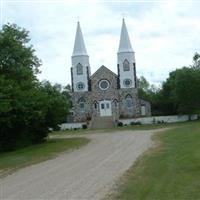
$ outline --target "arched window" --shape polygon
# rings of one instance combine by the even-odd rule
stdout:
[[[79,104],[80,110],[83,111],[85,110],[85,99],[82,97],[81,97],[78,102]]]
[[[85,84],[82,82],[78,82],[76,85],[77,89],[79,90],[83,90],[85,88]]]
[[[128,94],[125,99],[126,101],[126,107],[128,108],[132,108],[133,106],[133,100],[131,96],[131,95]]]
[[[123,83],[125,87],[129,87],[133,84],[132,83],[131,79],[124,79]]]
[[[98,109],[98,105],[97,101],[94,101],[94,109],[97,110]]]
[[[129,63],[127,59],[125,59],[123,63],[123,70],[126,71],[130,71],[130,67]]]
[[[76,67],[77,71],[77,75],[82,75],[83,73],[83,67],[79,62]]]
[[[118,103],[117,99],[114,99],[113,101],[115,109],[116,108],[118,107]]]

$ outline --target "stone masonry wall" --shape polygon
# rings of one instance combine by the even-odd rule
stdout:
[[[149,116],[150,114],[150,104],[143,100],[138,99],[138,88],[129,88],[117,89],[117,75],[112,72],[108,69],[103,66],[91,77],[91,91],[87,92],[73,92],[72,97],[74,117],[75,122],[82,122],[86,121],[88,117],[100,116],[100,110],[99,101],[106,100],[111,101],[112,113],[114,119],[125,118],[130,118],[137,117],[141,116],[141,104],[146,105],[146,109]],[[102,79],[106,79],[111,84],[107,90],[101,90],[99,87],[99,83]],[[127,94],[131,96],[133,101],[133,106],[127,109],[126,102],[126,98]],[[80,107],[79,102],[80,98],[85,98],[85,108],[83,111]],[[95,109],[95,102],[97,106]]]

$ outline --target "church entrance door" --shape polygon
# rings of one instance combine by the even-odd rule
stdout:
[[[111,106],[111,101],[105,100],[101,101],[100,102],[100,116],[111,116],[112,115]]]

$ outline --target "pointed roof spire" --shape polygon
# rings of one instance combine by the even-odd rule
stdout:
[[[123,52],[133,52],[133,51],[130,41],[128,33],[125,22],[124,17],[123,19],[121,31],[120,42],[119,46],[118,53]]]
[[[77,27],[75,39],[74,47],[72,56],[83,55],[88,55],[85,47],[85,43],[84,42],[82,33],[79,21],[77,23]]]

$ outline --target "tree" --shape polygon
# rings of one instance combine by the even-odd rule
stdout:
[[[200,70],[197,70],[193,68],[187,68],[185,67],[181,69],[176,71],[175,90],[175,94],[176,100],[178,104],[178,112],[183,113],[192,114],[197,113],[200,109]]]
[[[193,63],[192,67],[198,69],[200,69],[200,54],[199,54],[196,52],[193,57]]]
[[[200,109],[200,92],[199,94],[200,88],[200,70],[199,70],[195,68],[183,67],[183,68],[175,70],[176,71],[171,72],[169,77],[163,85],[162,94],[164,101],[168,103],[169,108],[168,106],[169,111],[173,114],[175,113],[186,114],[192,114],[198,112]]]
[[[161,92],[160,89],[153,85],[150,85],[150,84],[142,75],[139,79],[139,88],[138,90],[139,98],[149,101],[151,104],[151,109],[152,115],[163,115],[163,111],[162,106],[163,108],[163,103],[160,92]]]
[[[193,58],[193,65],[189,67],[184,67],[171,72],[165,82],[163,82],[161,90],[153,90],[150,88],[145,93],[143,89],[143,96],[145,96],[147,100],[151,101],[152,115],[163,115],[184,114],[188,114],[199,113],[200,109],[200,70],[199,66],[200,62],[200,56],[197,52]]]
[[[145,92],[147,92],[149,89],[150,85],[148,81],[146,80],[144,76],[142,76],[138,79],[139,87],[139,88],[143,90]]]
[[[68,91],[62,88],[62,86],[58,84],[56,84],[52,86],[49,81],[46,81],[42,82],[42,88],[43,92],[47,95],[48,99],[47,104],[47,110],[45,118],[46,118],[46,126],[53,129],[58,129],[58,124],[65,122],[67,114],[68,114],[70,106],[70,97]]]
[[[8,24],[3,26],[3,28],[0,32],[0,80],[1,84],[0,101],[0,142],[0,150],[10,150],[14,149],[18,146],[21,146],[42,141],[48,132],[40,129],[40,124],[44,119],[44,112],[45,108],[43,103],[45,96],[40,92],[39,83],[36,78],[36,74],[38,73],[38,68],[41,64],[39,60],[34,54],[34,50],[31,45],[27,45],[30,39],[26,30],[13,25]],[[35,134],[39,129],[40,135]]]
[[[7,24],[3,26],[3,28],[0,32],[0,151],[13,150],[13,149],[27,145],[44,141],[49,131],[49,127],[54,127],[63,121],[64,116],[66,116],[68,108],[68,96],[62,94],[60,85],[51,86],[49,82],[47,85],[41,83],[37,80],[36,76],[39,71],[39,67],[41,64],[40,60],[36,57],[34,48],[29,44],[30,39],[26,30],[14,25]]]

